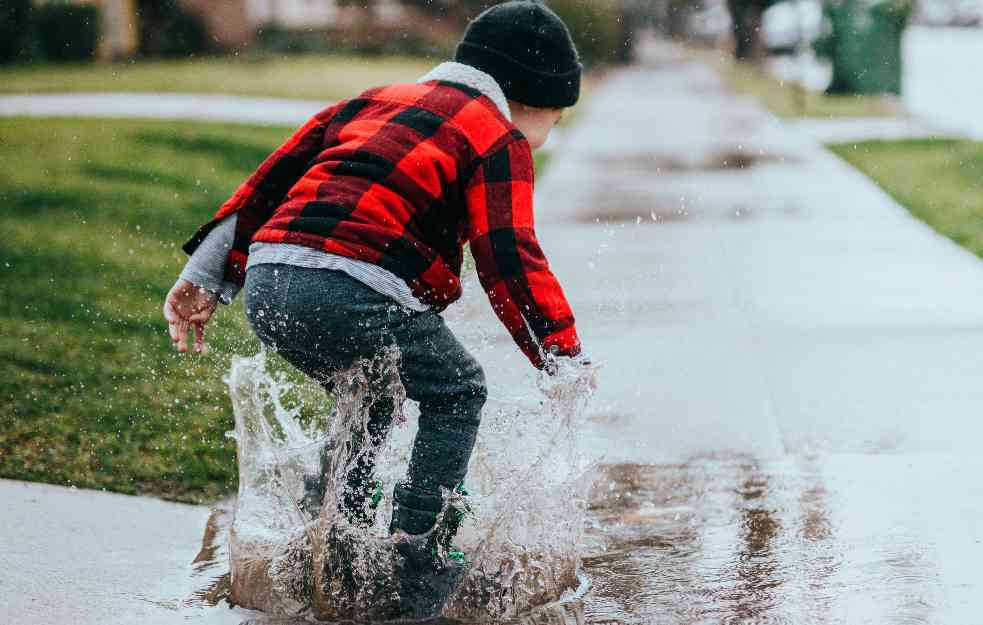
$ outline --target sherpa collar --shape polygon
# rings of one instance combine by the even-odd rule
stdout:
[[[468,65],[456,62],[443,62],[417,81],[421,83],[437,80],[458,83],[476,89],[493,101],[497,107],[506,118],[511,122],[511,114],[507,100],[501,88],[492,76],[480,70]]]

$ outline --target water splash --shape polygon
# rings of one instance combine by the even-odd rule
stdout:
[[[363,362],[332,379],[334,392],[315,408],[328,415],[327,428],[303,424],[299,407],[291,407],[284,399],[293,387],[285,378],[271,373],[265,351],[253,357],[234,359],[228,379],[235,415],[240,477],[238,499],[230,535],[231,602],[274,615],[309,616],[331,620],[386,620],[397,615],[393,610],[398,598],[393,577],[395,557],[388,531],[392,486],[404,475],[415,430],[414,405],[407,401],[407,416],[402,411],[405,394],[394,373],[397,354],[389,352],[374,362]],[[578,547],[583,536],[589,483],[594,468],[577,449],[577,438],[593,388],[595,370],[560,358],[555,375],[539,379],[540,396],[523,402],[491,402],[486,409],[467,479],[474,511],[457,537],[472,566],[444,611],[444,617],[472,620],[512,619],[535,613],[537,608],[570,601],[584,591],[585,579],[579,576]],[[368,529],[354,526],[337,510],[347,474],[362,453],[378,453],[374,475],[383,485],[380,505],[365,510],[372,522]],[[371,449],[367,418],[369,397],[377,396],[380,379],[396,402],[391,426]],[[298,505],[304,493],[304,475],[315,475],[323,462],[329,479],[320,513],[314,520]]]

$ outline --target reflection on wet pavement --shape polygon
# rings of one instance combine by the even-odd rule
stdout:
[[[922,548],[905,542],[891,544],[888,556],[878,544],[847,544],[838,539],[827,488],[821,472],[807,460],[759,462],[749,458],[700,458],[684,464],[659,466],[613,465],[604,467],[592,499],[592,547],[583,564],[594,585],[584,601],[587,622],[620,623],[929,623],[933,616],[930,603],[924,600],[924,582],[935,573]],[[859,574],[842,570],[845,560],[864,568]]]
[[[963,493],[975,488],[958,477],[979,474],[980,462],[961,458],[845,455],[759,460],[751,457],[710,455],[667,465],[615,464],[602,466],[592,491],[582,569],[590,585],[581,596],[556,605],[545,606],[511,623],[518,625],[765,623],[791,625],[961,623],[977,623],[975,604],[979,586],[974,554],[979,553],[977,511],[971,506],[946,507],[948,483]],[[221,511],[213,515],[193,571],[199,590],[185,598],[179,613],[187,617],[225,609],[228,563],[226,532],[229,516]],[[272,625],[311,622],[306,620],[265,619],[260,615],[242,613],[237,623]]]
[[[196,589],[182,601],[182,608],[198,608],[213,607],[225,602],[229,596],[231,588],[231,581],[228,563],[228,533],[232,518],[233,503],[228,501],[216,506],[212,511],[205,528],[200,550],[192,562],[192,578],[195,582]]]
[[[784,219],[801,217],[796,202],[783,201],[776,204],[766,194],[762,197],[750,197],[740,191],[757,184],[754,172],[760,168],[775,171],[786,171],[799,162],[798,157],[777,153],[769,149],[749,147],[723,147],[696,154],[688,160],[677,155],[639,152],[590,154],[589,161],[602,167],[609,182],[594,189],[587,204],[577,211],[576,222],[583,224],[668,224],[720,220],[741,221],[761,217]]]
[[[594,160],[608,171],[655,174],[675,174],[720,171],[739,171],[761,165],[781,163],[786,164],[793,164],[797,162],[796,158],[768,152],[762,149],[735,149],[729,147],[701,156],[699,160],[688,161],[678,156],[652,153],[640,153],[600,154]]]

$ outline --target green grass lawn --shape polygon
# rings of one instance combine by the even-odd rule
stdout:
[[[217,93],[238,95],[307,98],[331,101],[349,97],[370,87],[397,82],[413,81],[430,69],[434,63],[425,59],[396,57],[369,57],[323,55],[252,59],[228,57],[210,57],[186,60],[150,60],[110,64],[48,64],[0,67],[0,93],[103,92],[138,92]]]
[[[127,63],[41,64],[14,66],[0,66],[0,93],[143,92],[178,93],[197,93],[314,99],[329,102],[351,97],[371,87],[400,82],[413,82],[434,67],[438,60],[409,57],[370,57],[327,55],[250,58],[221,57],[181,60],[146,60]],[[603,71],[595,70],[586,73],[582,79],[580,104],[565,115],[562,124],[569,125],[603,79]]]
[[[236,488],[235,445],[224,433],[233,428],[231,406],[222,379],[234,354],[254,354],[259,346],[243,316],[241,296],[231,307],[221,307],[208,329],[209,354],[181,356],[173,352],[160,311],[163,298],[187,259],[179,246],[292,129],[183,122],[0,118],[0,230],[0,428],[0,477],[158,495],[184,501],[207,501]],[[307,383],[298,387],[292,402],[324,395]],[[313,407],[321,402],[305,401],[304,412],[313,419]]]
[[[212,353],[184,358],[172,352],[160,311],[162,299],[185,261],[180,244],[291,130],[284,128],[140,121],[0,119],[0,197],[4,206],[0,221],[0,381],[0,476],[156,495],[182,500],[210,499],[235,487],[234,443],[223,435],[234,426],[223,377],[233,353],[251,354],[258,350],[238,303],[219,312],[211,330]]]
[[[904,115],[904,109],[896,98],[885,96],[830,96],[805,90],[797,84],[779,81],[772,77],[762,68],[751,63],[739,63],[719,51],[696,50],[691,53],[715,70],[728,88],[740,94],[756,98],[769,110],[781,117],[799,117],[822,118],[895,116]]]
[[[868,175],[913,214],[944,235],[977,254],[983,257],[983,142],[939,140],[874,141],[830,146],[832,151]]]

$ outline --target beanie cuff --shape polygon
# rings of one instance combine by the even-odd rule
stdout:
[[[543,108],[564,108],[572,106],[579,100],[582,66],[579,61],[574,69],[561,73],[546,73],[525,65],[495,49],[463,40],[457,47],[455,57],[456,61],[476,68],[492,76],[499,84],[506,98],[529,106]]]

